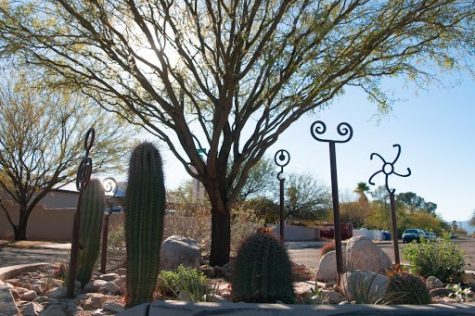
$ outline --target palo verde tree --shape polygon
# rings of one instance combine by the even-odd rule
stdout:
[[[359,86],[376,102],[387,108],[387,99],[378,86],[383,77],[407,76],[414,79],[431,77],[429,70],[441,67],[458,68],[474,54],[474,0],[321,0],[163,0],[151,1],[129,0],[5,0],[0,5],[0,47],[4,54],[16,54],[26,63],[42,67],[50,80],[60,84],[78,87],[108,110],[117,113],[130,122],[140,125],[166,143],[190,175],[202,182],[209,196],[212,216],[212,238],[210,265],[222,265],[229,261],[230,243],[230,207],[238,198],[250,170],[285,130],[303,115],[335,99],[348,86]],[[206,155],[200,155],[201,149],[206,149]]]
[[[96,140],[90,155],[93,155],[95,172],[112,170],[117,171],[121,166],[121,159],[126,151],[130,133],[114,119],[112,115],[93,105],[84,98],[64,90],[54,90],[42,87],[30,70],[28,73],[15,70],[1,72],[0,93],[0,206],[13,230],[15,240],[25,240],[27,236],[27,226],[29,217],[38,203],[53,189],[64,185],[74,180],[79,163],[84,155],[84,137],[90,126],[96,129]],[[13,208],[17,208],[18,212],[13,215]]]

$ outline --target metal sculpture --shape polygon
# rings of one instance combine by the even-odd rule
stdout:
[[[284,190],[284,186],[285,178],[283,172],[284,167],[288,165],[290,161],[290,155],[288,151],[283,149],[279,149],[276,153],[274,157],[274,161],[276,165],[280,167],[280,170],[277,176],[277,178],[279,181],[280,194],[279,213],[279,231],[280,241],[283,245],[285,239],[284,232],[284,220],[285,222],[284,213],[284,196],[285,198]]]
[[[105,178],[102,182],[104,189],[106,197],[106,201],[108,205],[108,207],[104,212],[102,231],[102,237],[101,260],[101,264],[100,269],[101,273],[106,273],[107,252],[108,236],[109,217],[112,213],[113,204],[111,199],[117,195],[118,185],[115,179],[111,177],[108,178]]]
[[[77,269],[77,261],[79,246],[80,216],[80,205],[82,192],[89,182],[92,172],[92,160],[89,156],[89,153],[94,143],[95,137],[95,132],[94,128],[90,128],[86,133],[84,147],[85,151],[85,155],[80,164],[77,171],[76,182],[76,187],[79,192],[78,202],[78,206],[74,216],[73,229],[71,245],[71,253],[70,258],[67,291],[67,295],[70,299],[74,296],[74,292]]]
[[[410,168],[407,168],[407,174],[401,174],[395,171],[394,165],[400,157],[401,151],[401,146],[398,144],[394,144],[393,147],[396,147],[398,151],[395,159],[391,162],[387,162],[379,153],[373,153],[369,156],[371,160],[376,156],[380,158],[383,163],[381,170],[377,171],[370,177],[368,181],[371,185],[375,185],[373,178],[382,172],[385,176],[385,187],[389,195],[390,199],[391,216],[392,232],[392,236],[394,252],[395,262],[396,266],[400,266],[400,261],[398,241],[398,234],[396,214],[395,189],[391,189],[389,186],[389,176],[393,174],[402,177],[408,177],[412,174]]]
[[[342,243],[340,219],[337,172],[335,143],[345,143],[351,140],[353,136],[353,130],[350,124],[343,122],[337,126],[337,132],[339,136],[344,136],[344,138],[338,140],[322,138],[320,135],[324,135],[327,129],[326,124],[322,121],[315,121],[311,126],[311,134],[314,139],[320,142],[325,142],[329,144],[330,166],[331,172],[332,197],[334,221],[334,235],[337,266],[337,284],[339,284],[341,275],[344,271],[343,270]]]

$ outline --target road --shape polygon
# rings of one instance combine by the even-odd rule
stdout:
[[[0,247],[0,267],[22,264],[42,262],[48,262],[52,263],[59,262],[68,262],[69,254],[69,250],[59,249],[31,249],[33,248],[26,249],[22,248]]]

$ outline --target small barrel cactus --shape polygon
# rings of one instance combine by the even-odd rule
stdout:
[[[127,255],[127,290],[126,305],[129,307],[152,301],[153,293],[156,286],[159,269],[160,249],[163,236],[163,226],[165,210],[165,191],[161,157],[158,150],[150,143],[142,143],[135,148],[130,158],[129,175],[126,197],[125,228]]]
[[[78,264],[78,270],[76,279],[80,282],[83,288],[90,280],[92,274],[93,268],[98,256],[100,247],[100,239],[103,215],[105,204],[105,196],[103,187],[101,183],[98,179],[92,179],[83,190],[80,196],[80,226],[79,241]]]
[[[232,283],[232,300],[236,302],[240,301],[262,303],[274,303],[278,301],[290,304],[295,302],[295,295],[292,284],[291,265],[289,257],[285,249],[275,238],[268,234],[257,233],[251,236],[243,242],[238,252],[234,267],[234,271]]]
[[[399,273],[390,276],[387,290],[386,294],[387,300],[390,304],[414,304],[412,305],[431,304],[431,298],[428,290],[424,282],[418,277],[411,274],[405,273]]]

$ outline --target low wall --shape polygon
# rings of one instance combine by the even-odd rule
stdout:
[[[62,241],[67,242],[71,241],[73,220],[75,209],[73,208],[55,209],[46,209],[42,207],[37,207],[31,214],[28,221],[27,230],[27,239],[32,240],[57,241]],[[13,230],[4,212],[0,212],[0,239],[12,240],[14,236]],[[109,224],[112,225],[121,221],[122,217],[121,213],[113,213],[109,219]],[[10,213],[15,224],[18,218],[18,210],[11,210]]]
[[[284,235],[285,241],[311,241],[320,240],[320,228],[291,225],[286,224],[284,227]],[[272,234],[278,239],[280,235],[280,225],[272,225]]]

